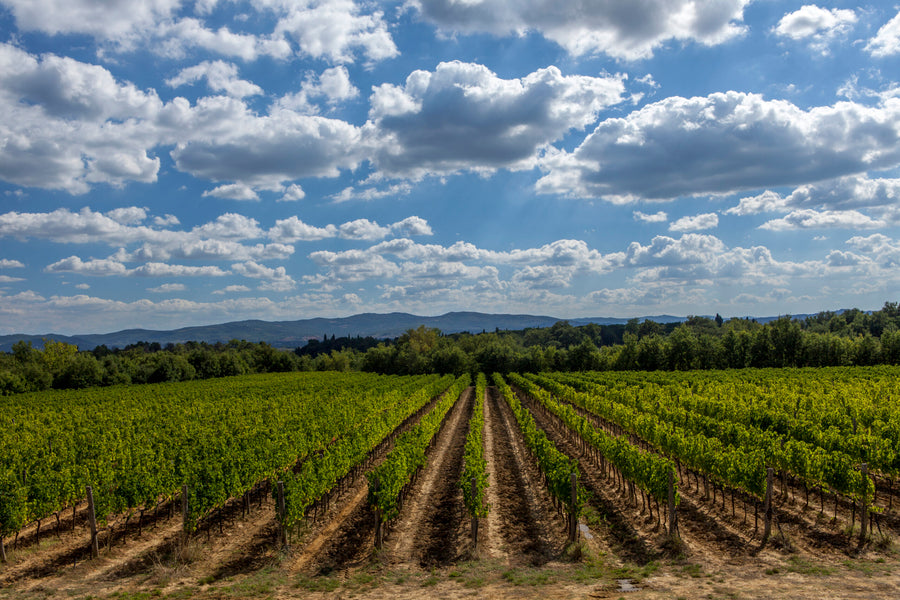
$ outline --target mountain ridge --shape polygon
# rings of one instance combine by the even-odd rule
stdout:
[[[456,311],[434,316],[421,316],[403,312],[381,313],[364,313],[338,318],[317,317],[296,320],[268,321],[254,319],[199,326],[191,326],[168,330],[156,330],[136,328],[107,333],[67,335],[49,333],[40,335],[12,334],[0,336],[0,351],[9,352],[14,344],[20,340],[29,341],[36,347],[42,347],[45,338],[77,345],[81,350],[89,350],[101,345],[111,347],[122,347],[139,342],[156,342],[162,345],[192,341],[215,343],[235,339],[253,342],[266,342],[277,347],[291,348],[304,345],[308,340],[324,336],[392,338],[420,325],[437,328],[446,333],[473,332],[500,330],[519,330],[532,327],[548,327],[559,321],[566,321],[575,326],[590,324],[607,325],[620,325],[628,322],[630,318],[608,317],[583,317],[567,319],[543,315],[484,313],[472,311]],[[669,315],[638,316],[638,321],[651,320],[662,323],[683,322],[687,318]],[[779,317],[762,317],[755,320],[766,322]],[[808,315],[794,315],[794,318],[802,318]]]

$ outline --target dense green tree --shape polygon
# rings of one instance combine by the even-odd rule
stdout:
[[[569,349],[568,356],[568,370],[579,371],[597,370],[600,365],[600,357],[598,348],[589,339],[585,338],[580,344]]]
[[[168,352],[157,352],[149,356],[142,369],[144,381],[148,383],[157,383],[175,381],[187,381],[195,378],[196,372],[194,368],[185,357]]]
[[[749,350],[749,366],[756,368],[763,368],[773,366],[774,350],[768,328],[761,328],[754,332]]]
[[[415,329],[410,329],[399,338],[398,343],[401,346],[408,346],[411,351],[417,353],[427,353],[437,346],[438,341],[440,334],[440,330],[433,328],[426,328],[423,324]]]
[[[389,346],[385,344],[379,344],[379,345],[366,351],[362,363],[362,369],[365,371],[383,373],[396,373],[396,346]]]
[[[665,333],[665,329],[663,325],[651,320],[645,320],[638,326],[638,334],[639,338],[642,338],[650,336],[661,336]]]
[[[768,329],[772,355],[770,359],[774,366],[791,367],[799,366],[802,350],[802,333],[799,323],[793,320],[788,316],[784,316],[769,324]]]
[[[722,333],[716,321],[707,317],[697,316],[689,316],[684,324],[690,328],[694,332],[695,336],[708,335],[718,336]]]
[[[100,363],[103,370],[103,375],[101,385],[113,385],[128,384],[132,382],[130,373],[134,368],[127,364],[128,359],[122,355],[112,354],[108,354],[101,359]]]
[[[69,360],[58,375],[54,378],[53,388],[72,389],[96,386],[103,382],[104,374],[104,369],[94,356],[90,353],[79,353]]]
[[[900,364],[900,330],[894,328],[890,328],[883,333],[881,337],[882,355],[882,359],[885,363],[895,365]]]
[[[432,351],[430,359],[433,372],[444,374],[451,374],[459,376],[476,370],[475,362],[473,358],[456,345],[446,344]]]
[[[610,356],[611,363],[611,368],[615,370],[633,370],[638,368],[637,358],[638,352],[638,339],[636,333],[627,332],[624,336],[624,344],[618,348],[618,352],[614,356]]]
[[[352,361],[351,357],[352,351],[344,351],[332,350],[330,354],[322,354],[315,359],[316,370],[321,371],[336,371],[345,372],[351,370]]]
[[[13,344],[12,349],[12,355],[20,364],[24,364],[41,360],[41,352],[33,347],[32,342],[21,340]]]
[[[577,345],[583,341],[584,335],[578,328],[572,326],[568,321],[563,320],[555,323],[550,329],[550,335],[551,339],[556,341],[561,348],[568,348]]]
[[[750,364],[750,348],[752,344],[752,335],[748,330],[729,327],[721,340],[722,356],[722,360],[726,368],[744,368]]]
[[[854,349],[853,364],[864,366],[868,366],[878,364],[881,360],[881,343],[878,339],[867,332],[865,335],[857,337],[854,341]]]
[[[726,367],[722,350],[722,342],[720,337],[716,335],[703,334],[697,337],[695,356],[695,362],[696,368],[703,369],[718,369]]]
[[[651,371],[665,369],[667,364],[665,339],[659,333],[641,337],[637,345],[636,358],[636,368],[640,370]]]
[[[668,367],[673,370],[689,370],[695,367],[697,360],[697,338],[692,327],[686,323],[676,328],[669,336],[668,340],[667,359]]]
[[[28,391],[28,384],[24,378],[18,373],[7,370],[0,370],[0,396],[22,393]]]
[[[490,373],[497,372],[504,373],[514,371],[517,366],[517,354],[513,348],[499,340],[496,340],[477,351],[474,357],[478,364],[482,372]]]
[[[881,310],[870,313],[855,308],[839,313],[824,312],[797,320],[785,316],[764,324],[748,319],[725,320],[694,316],[679,324],[632,320],[626,325],[603,326],[594,324],[576,327],[563,320],[550,327],[476,334],[464,333],[446,335],[424,326],[409,330],[395,340],[378,341],[372,338],[326,338],[290,352],[262,343],[234,340],[224,343],[188,342],[163,346],[155,342],[141,342],[119,349],[100,346],[89,352],[81,352],[73,345],[46,339],[42,350],[25,341],[15,343],[8,354],[0,354],[0,395],[49,389],[169,381],[294,370],[360,370],[398,374],[580,370],[689,369],[900,364],[900,304],[887,302]]]

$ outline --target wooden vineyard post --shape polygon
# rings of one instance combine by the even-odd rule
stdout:
[[[866,541],[868,522],[868,500],[867,496],[868,484],[868,476],[867,463],[862,463],[860,469],[863,479],[863,492],[861,504],[861,527],[859,539],[859,546],[863,547]]]
[[[284,490],[284,482],[280,479],[277,483],[277,497],[278,501],[277,508],[277,515],[279,523],[279,543],[282,550],[286,550],[288,547],[287,534],[287,529],[285,525],[286,518],[286,514]]]
[[[774,469],[770,467],[771,468],[767,468],[767,483],[764,508],[765,519],[764,524],[764,530],[760,549],[765,546],[771,533],[771,529],[773,512],[773,489]]]
[[[673,469],[670,467],[668,475],[668,531],[669,537],[674,539],[676,536],[676,514],[675,497],[674,474]]]
[[[92,558],[99,558],[99,548],[97,532],[97,524],[96,519],[94,498],[91,486],[87,486],[86,490],[88,506],[88,518],[90,527],[91,541],[91,554]]]
[[[0,562],[5,563],[7,562],[7,557],[5,547],[3,540],[3,536],[4,535],[0,534]]]
[[[478,543],[478,539],[479,519],[476,509],[476,513],[472,515],[471,533],[472,537],[473,549],[477,549]],[[477,497],[477,482],[475,477],[471,477],[471,497],[474,504]]]
[[[375,541],[375,545],[376,549],[380,550],[383,548],[384,528],[384,524],[382,518],[382,514],[380,509],[376,509],[376,524]]]
[[[375,508],[376,518],[375,544],[376,550],[381,550],[383,548],[384,526],[381,509],[379,509],[376,502],[376,510]],[[372,493],[377,496],[380,485],[378,478],[377,477],[372,480]]]
[[[187,542],[188,526],[189,504],[188,490],[188,486],[185,484],[182,489],[182,542]]]
[[[569,527],[568,530],[568,543],[575,543],[578,538],[577,496],[577,473],[573,472],[570,475],[570,485],[571,493],[568,520]]]

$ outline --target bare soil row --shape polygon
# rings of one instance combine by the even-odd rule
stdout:
[[[524,444],[513,415],[495,387],[490,387],[483,398],[475,398],[474,387],[465,391],[448,414],[429,451],[428,462],[411,487],[398,518],[389,526],[384,551],[374,552],[375,515],[367,503],[367,481],[358,474],[344,482],[299,531],[292,532],[290,554],[283,555],[278,546],[274,504],[266,490],[261,488],[246,514],[242,500],[230,503],[205,529],[186,544],[182,542],[180,516],[166,506],[145,515],[139,534],[132,518],[127,536],[114,538],[99,560],[88,561],[88,536],[81,510],[76,510],[74,531],[70,515],[62,519],[59,533],[52,527],[43,530],[40,548],[33,542],[34,532],[25,532],[23,546],[12,554],[11,563],[0,568],[0,583],[23,589],[45,589],[60,584],[66,574],[112,588],[120,581],[167,576],[187,568],[195,576],[212,581],[254,572],[267,565],[280,564],[289,572],[316,575],[343,572],[376,562],[425,569],[445,566],[478,557],[513,566],[537,566],[565,559],[566,524],[544,488],[541,475]],[[642,500],[583,452],[569,430],[521,393],[521,400],[560,450],[578,460],[583,484],[590,494],[581,529],[593,549],[617,564],[646,564],[662,558],[690,556],[708,565],[723,567],[752,563],[760,533],[754,529],[753,507],[738,499],[735,506],[720,492],[714,503],[705,488],[682,473],[678,528],[682,543],[673,544],[663,531],[655,505],[652,513]],[[811,557],[848,554],[847,534],[840,530],[849,508],[839,504],[837,524],[819,516],[816,502],[805,505],[805,492],[788,482],[787,497],[779,502],[779,528],[764,555],[791,553]],[[482,522],[478,548],[471,543],[470,524],[459,485],[466,434],[475,401],[485,403],[485,456],[488,466],[490,513]],[[382,461],[392,447],[388,442],[371,455],[368,469]],[[413,425],[421,414],[399,427],[398,432]]]
[[[759,551],[762,534],[762,508],[750,496],[717,487],[683,466],[679,472],[679,535],[683,543],[677,551],[699,554],[715,562],[721,560],[736,560]],[[824,555],[845,556],[858,554],[857,538],[860,521],[859,508],[844,498],[835,499],[826,492],[825,509],[821,509],[817,491],[809,491],[793,478],[780,478],[775,479],[774,500],[776,525],[769,544],[773,550],[819,557]],[[586,474],[585,484],[594,495],[595,508],[608,520],[613,518],[603,507],[598,497],[609,497],[609,483],[601,490],[596,483],[596,475],[608,482],[599,465],[580,455],[578,444],[571,441],[574,434],[525,394],[517,392],[520,398],[532,411],[540,425],[568,455],[580,458],[582,472]],[[626,519],[625,529],[634,526],[637,531],[641,520],[647,521],[652,538],[658,531],[640,501],[634,502],[626,489],[625,493],[614,492],[613,497],[618,498],[620,512],[628,514],[628,507],[633,507],[631,518]],[[888,546],[888,540],[898,533],[896,515],[890,513],[879,515],[870,525],[875,533],[876,546]],[[597,426],[613,434],[622,434],[620,429],[596,416],[574,407]],[[633,443],[649,448],[642,440],[630,436]],[[887,494],[882,492],[879,505],[888,503]],[[642,543],[637,541],[631,550],[640,552]],[[660,552],[666,544],[657,539]],[[856,530],[849,530],[855,519]]]

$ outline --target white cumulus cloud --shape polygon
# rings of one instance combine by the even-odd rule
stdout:
[[[881,58],[900,54],[900,13],[899,13],[881,27],[874,38],[870,39],[866,46],[866,50],[874,57]]]
[[[574,55],[605,53],[616,58],[632,60],[652,57],[655,50],[670,42],[692,41],[710,46],[719,44],[744,33],[743,12],[750,0],[712,0],[705,2],[690,0],[648,0],[640,2],[621,2],[617,0],[577,0],[561,3],[550,0],[492,0],[470,1],[442,0],[411,0],[411,4],[427,19],[445,31],[469,33],[486,32],[496,35],[523,34],[534,31],[557,43]]]
[[[225,199],[241,201],[258,201],[259,197],[253,188],[243,183],[236,183],[232,184],[227,184],[219,186],[211,190],[204,191],[202,197],[215,197]]]
[[[301,200],[306,196],[305,192],[302,187],[296,184],[291,184],[285,188],[279,201],[284,202],[293,202]]]
[[[251,291],[249,287],[242,285],[230,285],[220,290],[217,290],[211,293],[218,295],[223,295],[227,294],[248,292]]]
[[[682,195],[719,193],[805,183],[900,165],[900,99],[886,99],[876,107],[847,102],[804,110],[784,100],[766,100],[759,95],[732,91],[691,98],[672,97],[646,106],[622,118],[603,120],[575,151],[548,154],[542,162],[547,173],[537,182],[538,192],[585,197],[600,197],[619,203],[641,199],[669,199]]]
[[[184,284],[174,283],[168,283],[155,287],[146,289],[152,293],[168,293],[185,291],[187,288]]]
[[[300,2],[263,1],[258,4],[269,4],[278,8],[280,15],[274,34],[292,39],[298,44],[301,55],[329,60],[334,63],[354,63],[358,54],[362,54],[370,64],[397,56],[399,52],[390,34],[382,12],[376,11],[367,14],[362,11],[360,5],[350,0],[304,0]]]
[[[688,216],[680,218],[669,225],[669,230],[676,232],[685,232],[705,230],[714,228],[718,226],[718,216],[714,213],[707,213],[694,216]]]
[[[818,211],[810,209],[797,209],[781,218],[768,221],[759,228],[778,231],[802,229],[844,228],[853,229],[865,229],[880,228],[885,226],[884,222],[872,218],[854,210],[836,211]]]
[[[778,35],[795,40],[801,40],[808,39],[814,49],[825,51],[832,40],[849,32],[858,19],[855,11],[847,9],[828,9],[813,5],[804,5],[799,9],[783,16],[773,31]]]
[[[555,67],[540,69],[520,79],[502,79],[482,65],[453,61],[439,64],[434,72],[419,70],[410,74],[403,85],[384,84],[375,87],[370,100],[370,117],[375,127],[374,138],[378,140],[373,160],[380,171],[392,176],[416,176],[451,173],[462,170],[490,171],[500,168],[520,169],[533,167],[538,150],[562,137],[571,130],[582,129],[595,120],[602,109],[622,101],[624,90],[623,78],[616,76],[593,77],[573,75],[565,76]]]
[[[183,69],[174,77],[166,80],[166,84],[172,87],[176,87],[188,84],[192,84],[204,78],[210,89],[217,92],[224,92],[229,95],[238,98],[263,94],[262,88],[257,85],[239,78],[237,65],[219,60],[214,61],[204,61],[197,65]]]
[[[113,275],[120,276],[127,275],[128,271],[125,265],[120,262],[110,259],[97,259],[84,261],[79,257],[74,255],[67,258],[60,260],[49,265],[44,270],[50,273],[74,273],[95,276],[108,276]]]
[[[633,216],[635,220],[647,223],[665,223],[668,219],[667,212],[661,211],[651,214],[647,214],[640,211],[634,211]]]
[[[182,5],[182,0],[106,0],[102,2],[91,0],[2,0],[12,13],[19,28],[28,31],[39,31],[50,34],[84,33],[101,39],[122,40],[151,27],[158,22],[171,16]]]
[[[310,114],[314,114],[319,112],[317,101],[322,100],[331,107],[359,96],[359,91],[351,82],[348,70],[345,66],[341,65],[327,69],[317,76],[313,74],[307,76],[298,92],[288,94],[278,100],[278,105],[284,108]]]

